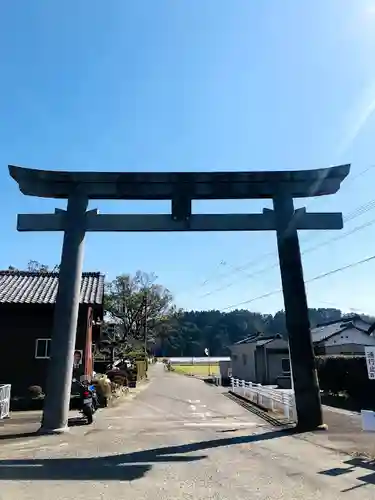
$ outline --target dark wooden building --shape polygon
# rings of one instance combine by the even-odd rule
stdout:
[[[46,387],[47,368],[49,361],[54,309],[58,287],[59,273],[15,271],[0,271],[0,384],[12,384],[12,395],[22,395],[31,385],[40,385],[44,391]],[[100,337],[100,323],[103,317],[104,276],[99,273],[83,273],[81,283],[81,290],[79,314],[75,349],[81,353],[77,357],[81,357],[79,366],[75,368],[76,373],[91,375],[93,369],[92,350],[92,345]]]

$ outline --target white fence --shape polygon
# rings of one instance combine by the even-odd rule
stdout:
[[[295,406],[295,400],[293,391],[289,390],[277,389],[272,386],[263,386],[260,384],[256,384],[237,379],[231,377],[231,389],[233,393],[237,394],[263,408],[271,411],[275,413],[280,413],[287,419],[293,422],[297,420]]]
[[[203,365],[215,364],[219,363],[221,361],[230,361],[230,357],[214,357],[206,356],[204,357],[170,357],[168,358],[172,365],[173,364],[179,365],[178,364],[186,365],[205,364]]]
[[[0,385],[0,419],[3,419],[9,417],[10,407],[10,405],[11,385],[8,384],[4,385]]]

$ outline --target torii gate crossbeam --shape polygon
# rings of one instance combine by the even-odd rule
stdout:
[[[294,389],[299,430],[315,430],[323,425],[319,388],[311,336],[298,235],[298,230],[322,230],[343,229],[342,213],[307,213],[305,209],[294,210],[293,199],[333,194],[339,190],[341,183],[350,172],[350,164],[324,169],[301,171],[241,172],[143,172],[137,173],[48,171],[9,166],[10,175],[16,180],[22,193],[26,195],[68,200],[67,211],[56,209],[54,214],[23,214],[18,216],[18,231],[64,231],[59,283],[55,309],[47,392],[41,430],[45,432],[61,432],[67,428],[69,403],[79,301],[80,282],[82,271],[84,237],[87,231],[157,232],[174,231],[255,231],[276,230]],[[126,200],[171,200],[171,213],[162,215],[132,215],[100,214],[95,210],[87,211],[89,199]],[[262,214],[192,214],[192,201],[199,199],[273,199],[273,210],[264,209]]]

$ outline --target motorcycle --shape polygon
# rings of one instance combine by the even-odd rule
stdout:
[[[88,383],[80,382],[73,378],[73,382],[77,383],[79,388],[80,394],[80,410],[87,420],[87,423],[90,424],[93,422],[93,415],[99,406],[98,399],[94,385],[89,385]]]

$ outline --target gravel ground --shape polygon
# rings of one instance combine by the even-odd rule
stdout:
[[[362,427],[361,417],[359,413],[324,406],[323,410],[324,414],[324,421],[328,426],[328,431],[321,433],[306,434],[302,437],[311,442],[338,451],[342,451],[354,456],[361,456],[375,459],[375,433],[363,432]]]

